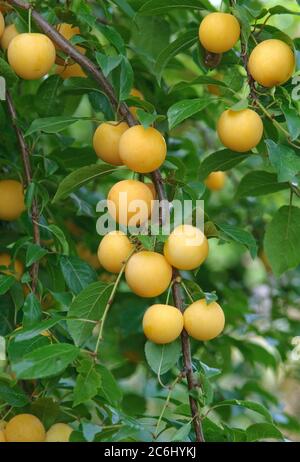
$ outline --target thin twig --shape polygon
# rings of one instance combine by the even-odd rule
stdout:
[[[157,439],[159,433],[159,429],[161,421],[166,410],[169,404],[171,397],[173,391],[176,385],[182,378],[182,374],[179,374],[173,382],[168,388],[169,388],[169,391],[163,407],[160,415],[157,421],[157,422],[154,434],[154,438]]]
[[[130,258],[136,250],[136,248],[134,248],[130,253],[124,262],[115,282],[113,288],[106,306],[101,319],[100,324],[100,328],[95,348],[94,352],[96,356],[97,355],[100,343],[102,341],[105,322],[109,311],[113,303],[115,295],[122,277],[124,273],[127,263]]]
[[[255,104],[257,99],[256,91],[255,86],[255,82],[252,76],[249,71],[248,66],[248,59],[247,46],[241,36],[241,56],[243,63],[243,65],[246,71],[247,75],[247,79],[250,91],[249,97],[253,100],[253,104]]]
[[[22,131],[19,126],[17,122],[17,114],[13,102],[12,98],[9,92],[10,91],[6,91],[6,98],[8,110],[11,118],[12,124],[14,128],[20,147],[21,153],[24,169],[24,186],[27,187],[31,184],[32,180],[32,173],[30,159],[30,153]],[[33,228],[33,236],[35,244],[40,245],[39,217],[39,210],[37,202],[35,197],[32,202],[31,209],[31,217]],[[31,279],[32,277],[31,286],[32,292],[35,293],[36,291],[38,278],[39,266],[39,262],[37,261],[32,264],[31,270]]]

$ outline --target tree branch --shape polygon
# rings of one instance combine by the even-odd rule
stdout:
[[[13,102],[12,98],[9,92],[10,91],[6,91],[6,98],[8,110],[20,147],[24,170],[24,180],[25,186],[29,186],[32,181],[32,173],[30,161],[30,153],[23,134],[17,123],[17,114]],[[39,212],[38,205],[36,199],[33,199],[31,209],[31,217],[33,228],[33,235],[35,244],[40,245],[39,218]],[[31,283],[32,290],[35,294],[36,291],[38,278],[39,267],[39,263],[38,261],[32,264],[31,271],[31,276],[32,280]]]
[[[109,99],[116,112],[127,122],[130,127],[138,124],[125,103],[119,103],[112,86],[105,77],[102,72],[91,60],[81,53],[53,27],[36,11],[32,8],[32,17],[41,30],[57,44],[65,54],[69,56],[76,62],[82,66],[86,72],[90,74],[99,84],[102,89]],[[181,338],[182,342],[182,350],[188,385],[190,391],[197,388],[193,375],[189,338],[186,332],[184,331]],[[190,394],[189,397],[190,405],[197,442],[203,442],[204,440],[197,402]],[[158,197],[160,201],[167,201],[166,193],[160,171],[158,170],[152,173],[152,178]],[[174,301],[177,308],[183,311],[184,307],[180,286],[176,280],[178,277],[178,271],[174,269],[175,280],[172,288]],[[31,5],[20,0],[8,0],[12,5],[27,10],[31,8]],[[169,207],[168,210],[161,210],[161,223],[164,221],[163,213],[169,213]]]
[[[184,329],[181,335],[181,340],[184,363],[185,371],[187,379],[188,387],[189,391],[195,390],[198,388],[198,384],[195,382],[194,377],[191,355],[189,336]],[[197,403],[190,393],[189,398],[190,406],[193,419],[193,423],[197,442],[205,442]],[[173,268],[173,281],[172,290],[174,302],[177,308],[184,312],[183,297],[181,293],[180,278],[179,272]]]

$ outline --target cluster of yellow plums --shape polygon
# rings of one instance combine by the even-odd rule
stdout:
[[[99,245],[98,256],[101,266],[106,270],[113,273],[119,273],[125,266],[125,278],[128,285],[135,294],[141,297],[150,298],[159,296],[167,290],[172,281],[172,267],[182,270],[192,270],[200,266],[208,256],[209,248],[207,238],[199,229],[191,225],[179,225],[170,235],[164,245],[163,255],[154,251],[142,250],[135,251],[134,243],[121,231],[113,231],[104,236]],[[147,338],[157,344],[163,344],[172,342],[179,336],[184,328],[193,338],[203,341],[213,339],[223,331],[225,321],[224,314],[220,306],[215,302],[208,304],[204,299],[195,302],[188,307],[183,314],[175,307],[167,304],[157,304],[150,306],[144,314],[143,325],[144,332]]]
[[[255,81],[261,85],[268,88],[280,85],[289,80],[293,73],[295,66],[295,55],[287,43],[277,39],[270,39],[263,41],[255,46],[249,57],[248,66],[248,70]],[[217,129],[218,135],[222,143],[228,148],[237,152],[245,152],[250,150],[257,146],[261,139],[263,134],[263,124],[259,115],[254,111],[250,109],[235,111],[229,109],[222,113],[217,125]],[[235,46],[240,36],[240,25],[235,16],[225,13],[215,12],[207,15],[201,22],[199,29],[199,38],[202,45],[209,52],[220,54],[228,51]]]
[[[7,442],[68,442],[73,429],[68,425],[64,423],[57,423],[53,425],[46,431],[42,422],[35,416],[31,414],[20,414],[15,416],[8,422],[0,421],[0,443]]]

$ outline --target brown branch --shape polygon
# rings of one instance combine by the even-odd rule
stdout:
[[[30,153],[27,145],[22,131],[19,127],[17,121],[17,114],[13,102],[12,98],[9,92],[10,91],[6,91],[6,98],[8,110],[16,135],[18,141],[20,146],[21,155],[23,163],[24,171],[24,183],[25,187],[30,185],[32,181],[32,173],[30,161]],[[33,236],[35,244],[40,245],[39,218],[39,212],[38,205],[36,199],[33,199],[31,207],[31,217],[33,228]],[[32,264],[31,271],[31,279],[32,277],[31,286],[32,290],[35,294],[36,291],[38,278],[39,267],[39,263],[38,261]]]
[[[185,371],[187,379],[188,387],[189,391],[196,390],[198,386],[194,379],[189,337],[186,331],[184,329],[181,335],[181,340],[184,363]],[[193,423],[197,442],[205,442],[197,403],[190,393],[189,398],[190,406],[193,419]],[[181,293],[180,278],[178,270],[173,269],[173,281],[172,290],[174,302],[177,308],[184,312],[183,297]]]
[[[36,11],[32,8],[32,17],[41,30],[55,42],[63,52],[83,67],[85,71],[91,75],[99,84],[102,89],[109,99],[116,112],[131,126],[137,125],[138,123],[131,113],[127,105],[123,102],[119,103],[114,90],[111,84],[105,77],[102,72],[91,60],[81,53],[53,27]],[[185,330],[182,335],[182,350],[187,377],[188,387],[190,391],[197,388],[197,386],[194,381],[191,356],[189,338]],[[203,442],[204,440],[197,402],[190,394],[189,398],[191,411],[197,442]],[[159,170],[152,172],[152,178],[159,200],[166,202],[167,198],[161,174]],[[175,305],[178,309],[183,310],[183,301],[179,286],[175,279],[173,286],[173,296]],[[8,0],[12,5],[27,10],[31,8],[31,5],[20,0]],[[163,223],[164,219],[164,214],[169,214],[169,207],[161,210],[160,217],[160,222]],[[176,270],[174,272],[177,278],[178,274]]]

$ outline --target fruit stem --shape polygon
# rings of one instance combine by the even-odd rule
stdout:
[[[28,13],[28,32],[31,33],[31,24],[32,12],[32,8],[29,8]]]
[[[186,293],[191,302],[194,303],[194,300],[185,284],[182,280],[181,283],[181,285],[184,290]]]
[[[23,133],[18,124],[17,119],[17,115],[12,98],[9,91],[7,89],[6,94],[6,99],[7,103],[8,111],[10,115],[13,127],[15,131],[20,147],[24,170],[24,186],[27,187],[31,184],[32,180],[32,172],[30,160],[30,152],[25,140]],[[39,215],[39,210],[37,202],[35,198],[32,200],[31,211],[31,219],[33,227],[33,233],[34,243],[40,247]],[[37,288],[38,277],[39,269],[39,260],[33,263],[31,270],[31,279],[32,277],[31,286],[32,292],[35,293]]]
[[[176,385],[182,378],[182,374],[179,374],[173,382],[169,387],[169,391],[163,407],[157,422],[154,434],[154,439],[157,439],[159,432],[159,428],[164,414],[169,404],[171,397],[173,391]]]
[[[288,143],[298,149],[299,149],[300,146],[294,143],[290,140],[290,135],[288,131],[282,127],[280,123],[275,120],[267,109],[261,104],[259,100],[256,100],[256,102],[258,106],[262,111],[269,119],[277,129],[283,133],[286,136]]]
[[[114,284],[113,288],[108,301],[107,303],[100,322],[100,326],[99,333],[97,339],[96,345],[94,350],[94,354],[97,356],[99,348],[100,342],[102,341],[105,322],[108,314],[109,310],[113,303],[115,295],[122,277],[126,267],[126,265],[128,261],[132,255],[136,250],[135,247],[130,253],[123,265]]]

